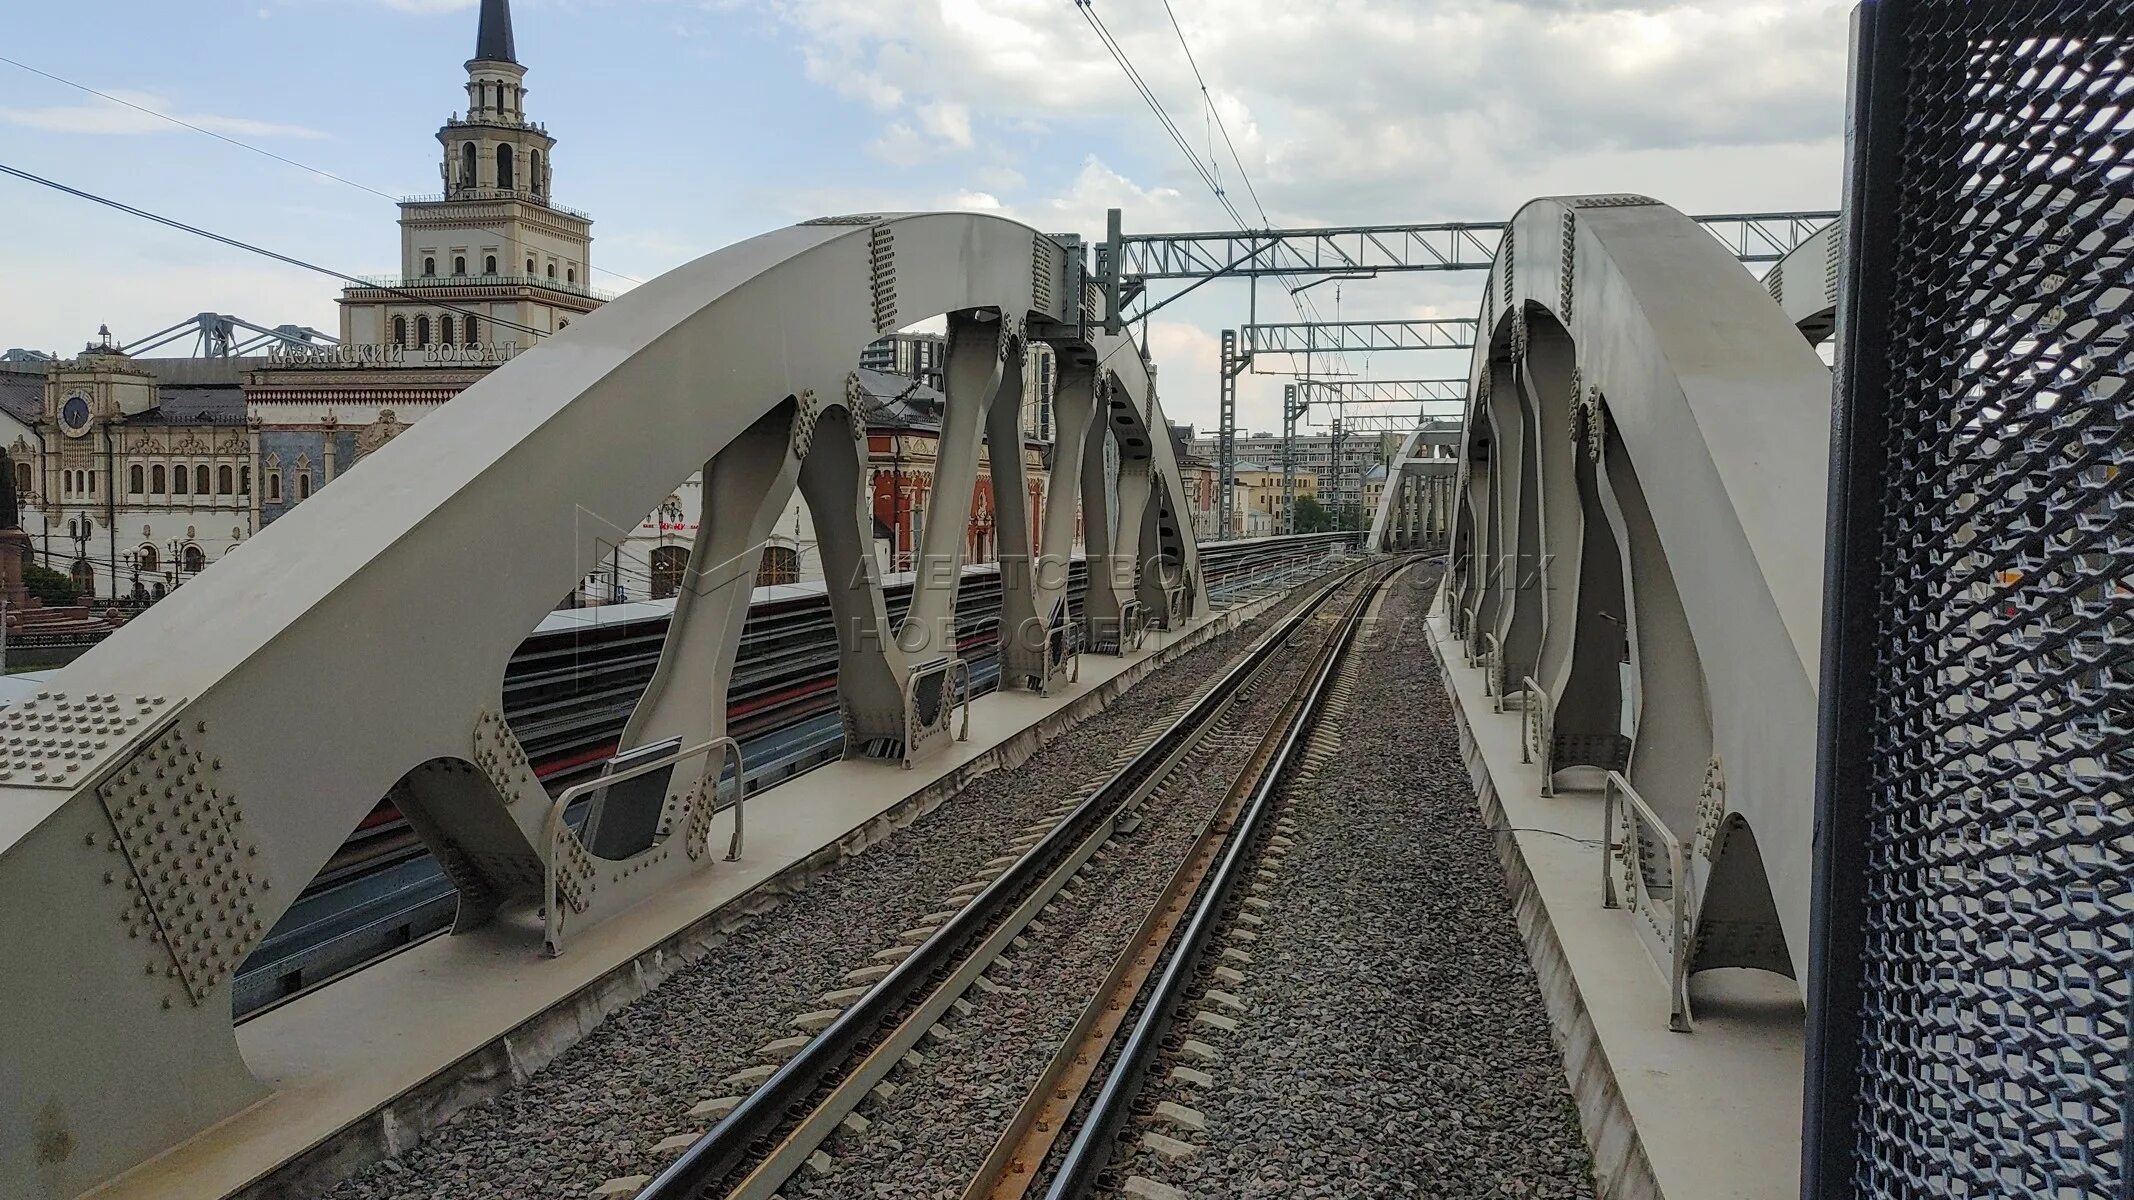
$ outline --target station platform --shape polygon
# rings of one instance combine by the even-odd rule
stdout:
[[[970,736],[902,771],[893,761],[832,762],[748,798],[743,860],[712,863],[688,883],[597,925],[575,930],[561,957],[542,958],[539,924],[524,916],[464,934],[432,938],[247,1021],[237,1031],[244,1058],[271,1094],[252,1107],[90,1192],[96,1200],[214,1200],[312,1195],[359,1168],[419,1142],[424,1131],[536,1072],[616,1010],[715,946],[730,929],[922,815],[979,774],[1020,763],[1046,741],[1158,667],[1256,615],[1279,599],[1280,592],[1223,609],[1174,633],[1151,632],[1142,648],[1121,657],[1082,655],[1078,680],[1045,697],[1019,692],[981,695],[971,708]],[[712,839],[724,845],[724,816]]]
[[[1629,911],[1601,907],[1603,801],[1598,791],[1572,790],[1570,772],[1559,773],[1556,796],[1542,797],[1539,765],[1521,762],[1524,727],[1518,711],[1495,712],[1480,668],[1467,667],[1461,645],[1440,611],[1429,622],[1430,640],[1461,728],[1461,746],[1485,821],[1500,831],[1498,854],[1521,933],[1537,976],[1593,1157],[1597,1192],[1610,1200],[1798,1200],[1800,1181],[1805,1009],[1794,982],[1772,974],[1742,970],[1711,971],[1692,977],[1693,1032],[1671,1032],[1666,975],[1637,935]]]

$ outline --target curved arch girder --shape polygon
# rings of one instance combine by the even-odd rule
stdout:
[[[488,376],[65,670],[45,694],[5,718],[32,738],[0,778],[0,950],[13,962],[67,962],[68,970],[0,974],[0,1009],[10,1020],[0,1076],[19,1082],[0,1099],[0,1176],[71,1196],[258,1097],[231,1035],[229,977],[377,798],[420,767],[419,825],[470,895],[466,920],[570,880],[572,920],[591,920],[689,866],[668,837],[711,811],[670,794],[660,836],[625,884],[555,824],[551,801],[501,714],[500,683],[511,651],[617,534],[657,507],[675,481],[709,465],[707,510],[656,686],[632,719],[628,743],[715,738],[763,516],[798,486],[816,512],[840,639],[840,690],[849,728],[903,721],[909,656],[892,642],[862,520],[866,465],[845,405],[852,364],[867,341],[930,315],[1023,328],[1034,321],[1106,361],[1138,430],[1165,428],[1144,363],[1102,336],[1083,340],[1064,320],[1065,251],[1036,230],[983,214],[918,214],[842,218],[781,229],[718,251],[646,283]],[[1179,593],[1198,589],[1191,531],[1157,519],[1167,549],[1154,572]],[[1167,438],[1152,438],[1148,472],[1159,494],[1180,494]],[[81,1133],[66,1156],[46,1154],[54,1122]],[[921,612],[953,621],[953,591]],[[952,396],[959,433],[979,413]],[[1122,587],[1145,584],[1130,559]]]
[[[1680,212],[1640,196],[1535,200],[1511,222],[1487,290],[1472,377],[1448,609],[1472,616],[1469,647],[1512,656],[1496,686],[1522,693],[1517,667],[1533,664],[1542,728],[1555,730],[1543,770],[1583,767],[1622,770],[1667,826],[1633,833],[1633,841],[1676,838],[1689,850],[1690,879],[1645,873],[1656,890],[1686,885],[1715,915],[1710,929],[1692,932],[1689,971],[1703,965],[1756,965],[1805,978],[1812,814],[1815,707],[1830,375],[1773,295]],[[1629,723],[1611,674],[1627,642],[1630,665]],[[1527,574],[1492,567],[1532,561],[1547,566]],[[1747,826],[1755,838],[1721,835]]]

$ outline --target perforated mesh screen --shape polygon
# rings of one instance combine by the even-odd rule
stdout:
[[[1889,455],[1875,598],[1878,654],[1872,670],[1872,773],[1855,1185],[1862,1197],[2122,1197],[2128,1185],[2130,973],[2134,973],[2134,737],[2134,394],[2126,389],[2134,307],[2134,3],[1918,3],[1902,4],[1903,121],[1890,308]]]

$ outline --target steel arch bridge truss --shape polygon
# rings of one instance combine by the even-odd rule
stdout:
[[[9,1025],[0,1060],[0,1175],[69,1196],[242,1108],[264,1093],[239,1056],[231,1021],[231,975],[379,797],[398,786],[409,819],[459,888],[458,927],[517,921],[528,953],[565,951],[569,933],[621,910],[741,849],[741,807],[718,805],[728,685],[765,536],[796,490],[811,507],[840,638],[838,687],[849,753],[907,759],[940,747],[969,688],[956,646],[957,591],[975,485],[988,465],[1000,497],[1025,497],[1021,388],[1025,347],[1042,339],[1059,354],[1056,471],[1041,515],[1011,498],[995,508],[1003,584],[1002,686],[1057,687],[1082,632],[1068,625],[1066,560],[1080,524],[1089,565],[1085,615],[1098,648],[1129,645],[1142,627],[1178,627],[1207,611],[1181,480],[1145,361],[1128,340],[1083,330],[1066,250],[1028,227],[985,215],[915,214],[827,219],[772,232],[699,259],[632,291],[484,379],[71,666],[37,699],[6,710],[7,755],[0,763],[0,1009]],[[502,711],[501,680],[510,652],[586,570],[612,528],[655,509],[679,478],[703,470],[705,509],[660,661],[581,834],[541,784]],[[852,365],[870,339],[935,315],[948,319],[950,356],[935,487],[909,614],[892,629],[872,554],[865,432]],[[1106,443],[1116,446],[1117,483],[1107,486]]]
[[[1727,251],[1676,210],[1640,196],[1539,200],[1522,209],[1504,239],[1482,309],[1452,522],[1446,616],[1500,709],[1518,710],[1546,787],[1593,791],[1596,826],[1605,828],[1605,904],[1627,908],[1666,979],[1671,1024],[1689,1028],[1691,974],[1732,965],[1806,977],[1830,374],[1797,323]]]
[[[1388,470],[1388,476],[1365,543],[1371,552],[1392,552],[1408,550],[1444,550],[1452,523],[1453,501],[1458,473],[1456,457],[1462,438],[1458,423],[1432,422],[1412,431]]]

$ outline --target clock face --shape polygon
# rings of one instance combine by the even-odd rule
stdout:
[[[60,421],[64,430],[71,435],[79,435],[87,431],[90,423],[90,408],[87,394],[80,392],[75,392],[66,398],[60,409]]]

